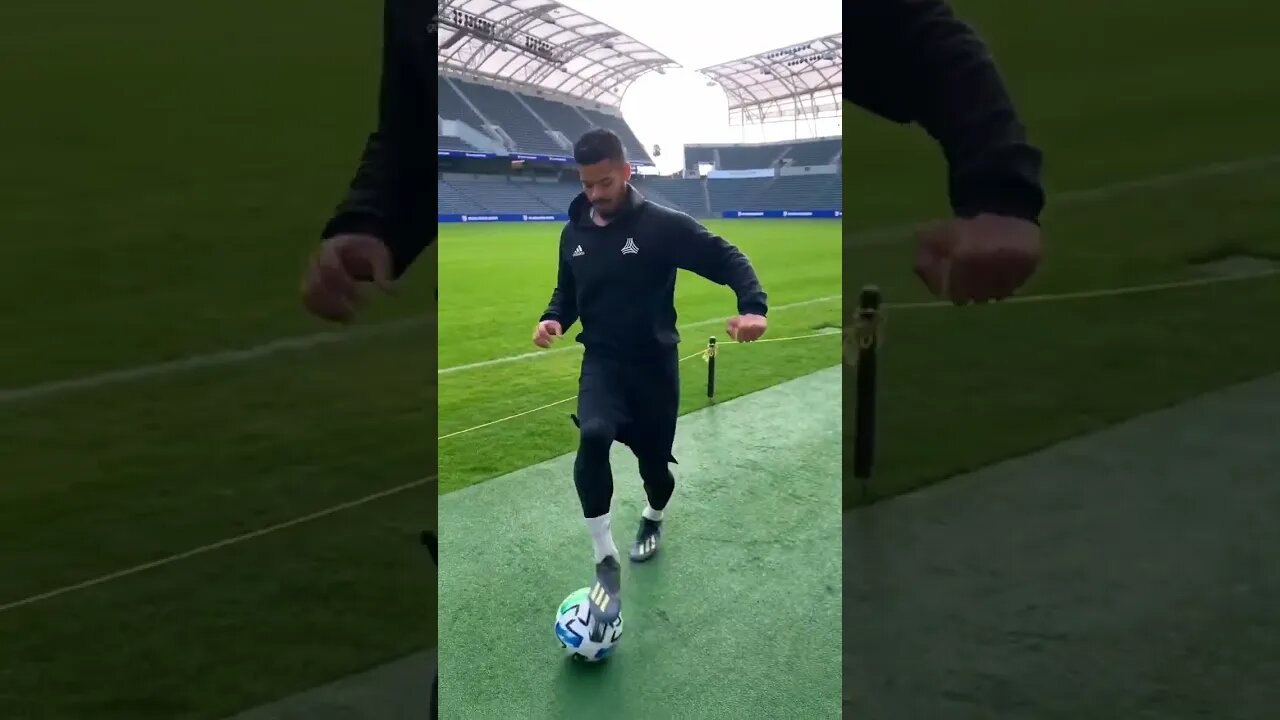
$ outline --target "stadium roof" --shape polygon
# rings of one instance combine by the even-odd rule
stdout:
[[[443,70],[542,88],[617,108],[628,86],[647,72],[678,66],[673,60],[619,31],[577,11],[550,0],[438,0],[438,63]]]
[[[806,98],[830,99],[838,110],[842,93],[842,32],[809,41],[790,45],[743,58],[703,68],[699,72],[724,89],[729,98],[730,112],[757,109],[759,117],[776,116],[790,103],[784,102]]]

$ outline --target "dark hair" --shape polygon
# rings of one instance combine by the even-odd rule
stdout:
[[[619,162],[625,162],[626,158],[622,142],[614,132],[603,128],[597,128],[589,131],[580,137],[573,147],[573,156],[576,163],[580,165],[593,165],[607,160]]]

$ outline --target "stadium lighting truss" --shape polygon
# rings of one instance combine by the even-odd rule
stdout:
[[[729,97],[730,124],[773,121],[803,117],[823,117],[839,113],[842,108],[842,32],[704,68],[697,71],[724,90]]]
[[[679,66],[671,59],[619,31],[577,11],[550,0],[439,0],[436,22],[439,67],[442,71],[533,87],[590,101],[617,110],[628,86],[645,73]]]

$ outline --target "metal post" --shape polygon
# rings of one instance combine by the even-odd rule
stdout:
[[[869,478],[872,472],[876,443],[877,357],[881,318],[881,293],[877,287],[869,285],[864,287],[861,292],[855,326],[855,335],[857,342],[857,358],[855,388],[854,473],[859,480]]]
[[[708,366],[707,385],[707,398],[714,398],[716,359],[716,338],[713,336],[709,338],[706,354]]]

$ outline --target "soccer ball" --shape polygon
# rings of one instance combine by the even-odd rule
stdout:
[[[590,588],[584,587],[569,595],[559,606],[555,626],[555,632],[561,646],[571,659],[593,662],[604,660],[612,654],[621,636],[623,628],[623,619],[621,615],[610,625],[606,629],[603,637],[599,642],[591,640],[590,633],[592,622],[590,615],[588,594]]]

